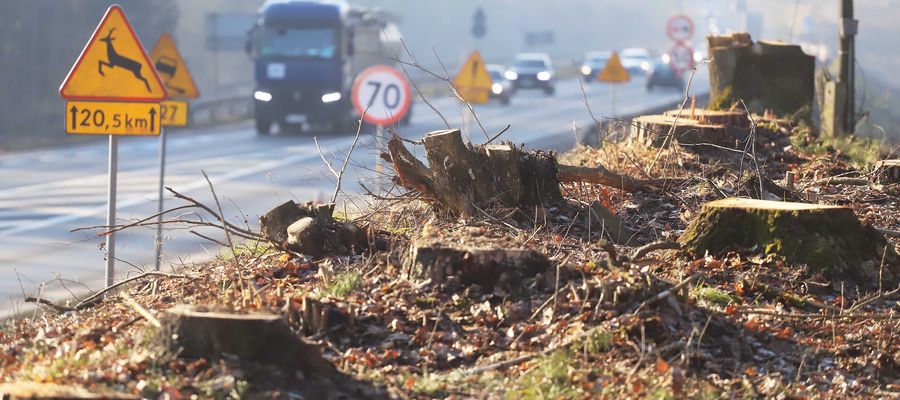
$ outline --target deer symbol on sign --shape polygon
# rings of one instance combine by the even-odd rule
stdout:
[[[130,71],[134,76],[145,84],[148,92],[152,92],[149,83],[146,78],[143,77],[141,73],[142,66],[139,62],[121,55],[117,53],[112,43],[116,39],[111,36],[116,29],[117,28],[111,28],[108,33],[107,36],[99,39],[101,42],[105,42],[107,46],[107,61],[100,60],[98,63],[98,71],[100,75],[105,76],[103,68],[105,66],[111,68],[119,67]]]

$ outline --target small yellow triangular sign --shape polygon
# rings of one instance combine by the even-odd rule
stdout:
[[[598,75],[597,80],[601,82],[614,83],[621,83],[630,81],[630,76],[626,69],[623,66],[617,53],[613,52],[603,69]]]
[[[156,43],[151,51],[150,56],[154,66],[165,83],[170,98],[186,98],[195,99],[199,97],[199,92],[190,72],[183,58],[177,49],[171,36],[167,33],[163,33]]]
[[[487,71],[484,60],[479,52],[475,51],[469,57],[456,76],[453,82],[461,97],[468,102],[482,104],[488,102],[491,93],[492,81]]]
[[[108,9],[61,86],[59,92],[62,97],[71,100],[154,102],[165,99],[167,95],[164,85],[121,8],[114,4]]]

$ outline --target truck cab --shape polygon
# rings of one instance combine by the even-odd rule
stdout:
[[[307,130],[324,126],[337,131],[346,130],[355,117],[350,97],[350,90],[356,74],[366,67],[377,64],[393,64],[394,52],[391,47],[394,41],[399,44],[399,31],[394,24],[381,18],[379,14],[364,10],[353,9],[341,1],[268,0],[259,8],[257,21],[248,34],[247,51],[254,60],[255,89],[253,94],[256,125],[258,134],[268,134],[273,124],[278,123],[281,128],[292,127]]]

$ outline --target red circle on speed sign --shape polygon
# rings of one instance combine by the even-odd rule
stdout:
[[[411,96],[409,84],[402,74],[395,69],[384,65],[378,65],[366,69],[357,76],[352,89],[352,101],[357,111],[366,122],[376,125],[392,125],[404,118],[408,112],[411,104]]]
[[[673,70],[678,73],[681,73],[691,69],[694,67],[694,52],[692,48],[682,43],[676,43],[668,52],[670,65]]]
[[[672,17],[667,21],[666,32],[669,38],[677,43],[687,42],[691,39],[694,33],[695,26],[691,18],[684,14],[680,14]]]

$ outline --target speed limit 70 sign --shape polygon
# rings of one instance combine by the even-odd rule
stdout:
[[[411,97],[409,84],[401,73],[395,69],[388,66],[379,65],[368,68],[360,73],[357,77],[352,90],[352,101],[358,113],[363,116],[364,120],[369,123],[382,126],[395,124],[407,115],[411,102]]]

